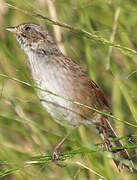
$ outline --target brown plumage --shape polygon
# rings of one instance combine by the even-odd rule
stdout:
[[[56,94],[60,95],[64,97],[92,107],[105,112],[110,113],[110,109],[107,101],[103,93],[99,87],[90,79],[80,67],[69,58],[63,55],[58,48],[56,44],[50,35],[47,30],[38,25],[29,23],[25,23],[16,27],[6,29],[14,33],[21,47],[29,57],[30,69],[35,82],[37,86],[43,89],[51,91]],[[126,150],[116,151],[112,151],[110,147],[122,146],[121,141],[111,142],[110,141],[111,138],[116,138],[117,136],[110,124],[108,118],[89,109],[85,107],[80,106],[73,103],[39,90],[37,92],[42,104],[55,121],[63,125],[68,125],[73,127],[82,124],[89,126],[93,124],[102,136],[104,140],[104,145],[106,146],[107,150],[113,152],[117,156],[125,159],[129,159],[129,156]],[[58,165],[57,158],[58,148],[62,145],[65,139],[65,137],[58,146],[57,145],[53,153],[53,161]],[[131,170],[133,169],[117,161],[114,162],[120,171],[123,167],[127,167]]]

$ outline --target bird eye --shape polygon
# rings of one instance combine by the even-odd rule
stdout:
[[[26,28],[25,26],[25,31],[27,31],[31,30],[31,29],[28,25]]]

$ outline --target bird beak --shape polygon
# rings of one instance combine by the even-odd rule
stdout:
[[[10,27],[6,28],[6,30],[13,33],[13,34],[17,34],[17,28],[15,27]]]

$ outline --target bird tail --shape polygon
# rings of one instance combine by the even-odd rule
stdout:
[[[126,149],[112,150],[112,147],[119,147],[124,145],[118,140],[114,142],[110,142],[110,139],[115,138],[117,138],[117,136],[111,125],[106,117],[102,117],[101,121],[100,128],[98,128],[101,135],[104,141],[104,146],[106,147],[107,151],[108,151],[114,154],[116,158],[117,160],[117,158],[122,159],[130,160],[130,158],[128,152],[127,153]],[[114,162],[116,165],[119,171],[120,171],[124,168],[126,167],[127,168],[132,172],[133,171],[131,167],[119,161],[115,160],[114,161]],[[132,165],[132,160],[131,163]]]

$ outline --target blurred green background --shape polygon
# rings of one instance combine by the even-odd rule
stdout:
[[[20,48],[12,34],[5,31],[5,27],[10,26],[14,26],[26,22],[32,22],[40,24],[48,29],[56,40],[61,51],[82,66],[89,76],[101,87],[112,106],[112,111],[114,115],[122,120],[135,124],[137,120],[137,57],[125,55],[115,48],[110,47],[95,41],[87,39],[83,36],[58,26],[54,26],[50,25],[45,21],[32,16],[7,7],[5,3],[9,3],[19,8],[44,15],[56,21],[60,21],[85,30],[121,45],[132,49],[137,50],[137,1],[133,0],[114,0],[116,1],[108,0],[52,0],[0,0],[0,74],[6,74],[11,77],[19,79],[25,82],[32,83],[31,75],[29,71],[27,57]],[[103,142],[97,133],[91,128],[86,128],[82,126],[72,133],[61,149],[62,152],[68,152],[74,150],[81,150],[86,149],[84,153],[76,153],[76,155],[69,156],[63,163],[68,166],[60,168],[47,159],[37,158],[34,162],[33,156],[42,155],[50,155],[56,145],[67,132],[67,128],[62,127],[54,122],[42,106],[33,88],[27,86],[12,80],[0,76],[0,176],[2,179],[15,180],[46,180],[59,180],[63,179],[68,180],[89,180],[104,179],[131,180],[137,179],[137,174],[135,170],[132,174],[125,169],[122,173],[119,173],[112,161],[105,152],[86,153],[86,150],[90,150],[94,149],[94,144]],[[136,128],[125,125],[115,120],[112,120],[119,137],[131,135],[131,138],[123,138],[124,145],[136,145]],[[137,162],[137,150],[133,148],[128,150],[135,164]]]

